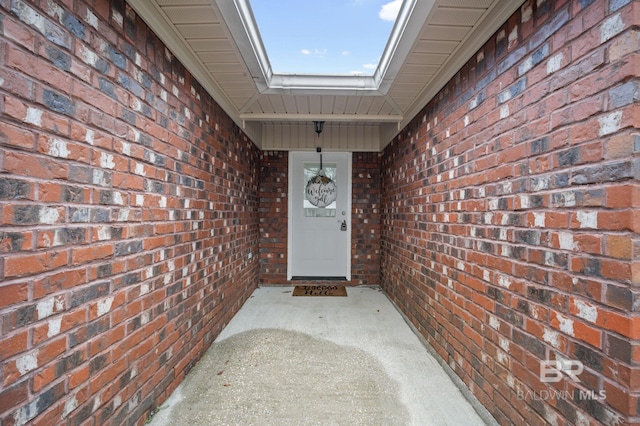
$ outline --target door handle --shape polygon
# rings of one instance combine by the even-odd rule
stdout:
[[[347,229],[347,225],[346,220],[342,220],[340,227],[341,232],[342,231],[346,231]]]

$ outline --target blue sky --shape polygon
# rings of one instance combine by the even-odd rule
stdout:
[[[401,0],[251,0],[251,4],[263,42],[273,69],[277,73],[332,74],[357,74],[372,75],[388,40]]]

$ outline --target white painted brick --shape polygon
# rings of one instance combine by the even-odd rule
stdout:
[[[508,104],[504,104],[506,105],[501,106],[500,111],[500,118],[503,119],[508,117],[510,113],[510,112]]]
[[[533,213],[534,217],[534,226],[537,227],[545,227],[546,220],[546,216],[545,213],[535,212]]]
[[[554,330],[549,329],[545,327],[543,333],[543,340],[548,343],[557,348],[559,348],[560,344],[560,336],[558,332]]]
[[[117,191],[114,191],[113,196],[113,200],[115,204],[120,205],[124,205],[124,200],[121,193]]]
[[[99,24],[97,16],[89,9],[87,7],[87,14],[86,12],[85,22],[92,27],[97,30]]]
[[[500,323],[496,316],[490,315],[489,318],[489,324],[493,329],[498,330],[500,326]]]
[[[597,307],[584,301],[580,300],[575,300],[574,304],[577,310],[576,316],[586,320],[592,323],[596,323],[598,316],[598,312]]]
[[[22,376],[23,375],[34,370],[38,367],[37,356],[39,351],[34,351],[34,352],[24,355],[16,360],[16,367]]]
[[[101,316],[107,313],[111,310],[112,304],[114,300],[114,297],[108,297],[108,298],[101,300],[97,302],[97,312],[98,316]]]
[[[522,75],[526,73],[533,68],[533,58],[529,55],[522,63],[518,68],[519,75]]]
[[[112,18],[115,23],[120,27],[123,27],[123,24],[124,20],[122,14],[116,11],[117,10],[112,10]]]
[[[112,154],[110,154],[103,152],[102,154],[101,152],[100,162],[100,166],[104,168],[111,169],[115,168],[114,158]]]
[[[109,227],[104,226],[99,228],[98,229],[98,240],[103,241],[111,239],[111,228]]]
[[[29,107],[28,106],[26,115],[24,119],[25,122],[31,124],[38,126],[42,126],[42,119],[43,111],[39,109],[31,107]]]
[[[568,232],[560,232],[558,235],[560,248],[564,250],[573,250],[577,249],[577,245],[574,243],[573,234],[572,234]]]
[[[93,172],[93,184],[103,186],[108,186],[107,176],[103,170],[99,169],[94,169]]]
[[[134,173],[141,176],[146,176],[146,173],[144,164],[140,163],[136,163],[135,170],[135,172]]]
[[[500,337],[499,340],[499,345],[505,352],[509,353],[510,349],[510,341],[502,337]]]
[[[577,218],[580,224],[580,229],[593,229],[597,228],[597,212],[577,211]]]
[[[70,152],[67,146],[66,142],[56,138],[51,138],[49,141],[49,149],[48,154],[55,157],[62,158],[68,158]]]
[[[89,129],[86,130],[85,138],[85,142],[86,142],[91,145],[94,145],[95,134],[93,130]]]
[[[57,318],[52,319],[48,321],[48,328],[47,337],[49,338],[59,334],[61,329],[61,326],[62,316],[58,316]]]
[[[547,74],[551,74],[557,71],[562,68],[563,64],[564,56],[561,52],[559,54],[552,56],[547,63]]]
[[[118,213],[118,221],[128,221],[130,212],[130,209],[128,208],[122,208]]]
[[[573,320],[570,319],[561,315],[562,314],[556,314],[559,322],[559,327],[562,332],[568,335],[573,336],[574,336],[574,327],[573,329],[574,324]]]
[[[510,279],[507,276],[500,274],[498,276],[497,284],[502,287],[505,288],[509,289],[511,285],[512,284]]]
[[[125,142],[121,142],[122,148],[121,147],[122,153],[122,154],[126,155],[130,155],[131,153],[131,148],[129,143]]]
[[[98,62],[99,57],[96,53],[89,49],[84,46],[80,46],[78,54],[80,58],[84,63],[92,66],[95,67],[97,62]]]
[[[68,399],[65,403],[65,405],[60,419],[64,419],[72,412],[78,407],[78,402],[75,395]]]
[[[598,119],[599,125],[599,135],[603,136],[614,133],[620,130],[623,114],[621,111],[616,111]]]
[[[600,30],[601,36],[601,44],[609,40],[618,34],[624,29],[625,25],[619,13],[606,19],[603,23]]]
[[[42,207],[39,212],[39,222],[42,224],[50,224],[48,225],[56,224],[59,219],[59,213],[57,209],[48,207]]]
[[[148,284],[142,284],[140,288],[140,295],[144,295],[149,293],[150,292],[150,288]]]

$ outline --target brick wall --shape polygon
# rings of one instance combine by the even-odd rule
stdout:
[[[0,221],[0,360],[0,422],[4,424],[117,424],[143,422],[147,414],[169,395],[256,286],[259,272],[258,251],[259,233],[258,210],[259,152],[123,1],[4,1],[0,1]]]
[[[381,233],[380,210],[381,190],[380,167],[381,155],[377,153],[357,153],[352,154],[352,269],[351,284],[380,285],[380,243]],[[288,200],[287,196],[288,186],[288,152],[280,151],[263,151],[260,191],[260,282],[264,284],[292,284],[287,279],[287,230]],[[317,281],[311,282],[295,281],[295,284],[323,284]],[[336,284],[330,282],[324,284]]]
[[[502,424],[638,424],[640,416],[640,319],[638,315],[640,274],[640,203],[639,81],[638,31],[640,3],[623,0],[562,1],[527,1],[459,72],[385,150],[383,160],[383,187],[382,285],[448,365]],[[566,375],[558,383],[542,383],[539,369],[544,360],[577,360],[585,366],[577,382]]]
[[[287,280],[287,240],[288,218],[288,152],[282,151],[263,151],[262,156],[259,208],[260,214],[260,284],[284,284]]]

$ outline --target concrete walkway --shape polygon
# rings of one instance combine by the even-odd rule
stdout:
[[[152,419],[151,425],[319,425],[482,425],[486,424],[459,389],[427,350],[383,292],[378,287],[348,287],[348,297],[292,297],[292,287],[262,287],[257,290],[223,331],[202,359]]]

